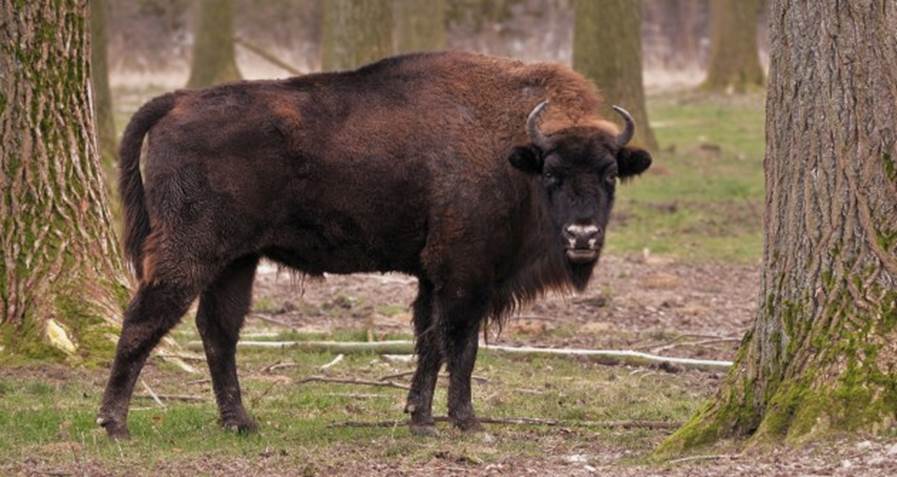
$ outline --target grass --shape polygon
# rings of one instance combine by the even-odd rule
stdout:
[[[752,263],[758,260],[762,251],[763,155],[763,96],[757,95],[732,97],[684,95],[680,94],[655,97],[649,102],[649,112],[661,150],[654,155],[654,163],[647,173],[620,188],[613,222],[608,233],[608,250],[612,253],[634,253],[647,248],[653,253],[672,256],[691,262],[710,261]]]
[[[132,441],[122,443],[108,442],[94,422],[103,370],[82,371],[85,379],[54,379],[24,372],[0,378],[0,467],[35,458],[48,468],[79,460],[119,471],[135,466],[150,470],[161,461],[193,461],[213,455],[253,459],[266,452],[278,455],[285,467],[313,462],[320,469],[339,465],[340,449],[349,447],[371,459],[418,465],[446,452],[478,464],[509,458],[535,458],[545,451],[545,442],[558,435],[558,429],[545,427],[489,427],[496,440],[485,446],[480,435],[466,435],[443,426],[447,438],[423,439],[412,437],[403,425],[395,428],[331,428],[333,421],[403,419],[404,391],[385,388],[365,388],[325,383],[293,384],[302,377],[320,373],[317,367],[334,359],[334,355],[272,351],[254,351],[240,354],[245,400],[261,426],[261,432],[245,437],[221,430],[207,384],[188,385],[182,372],[154,364],[143,375],[159,394],[195,394],[209,399],[203,403],[170,403],[165,410],[142,398],[135,399],[130,419]],[[521,360],[485,355],[477,362],[477,373],[490,381],[475,385],[474,398],[481,414],[498,417],[523,416],[572,420],[604,420],[637,419],[681,421],[689,417],[706,393],[689,384],[700,375],[630,375],[628,370],[557,358]],[[645,453],[660,436],[657,431],[572,428],[569,432],[569,453],[590,440],[622,439]],[[349,355],[330,373],[372,379],[411,368],[411,364],[396,367],[372,355]],[[294,360],[300,366],[267,374],[256,371],[279,360]],[[436,405],[437,413],[444,414],[445,387],[439,386]]]

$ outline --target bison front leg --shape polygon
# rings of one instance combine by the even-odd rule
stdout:
[[[221,424],[227,429],[239,432],[254,432],[258,426],[244,408],[241,398],[241,391],[237,375],[235,357],[237,343],[244,318],[250,307],[252,286],[258,258],[253,256],[237,260],[227,267],[224,271],[201,295],[196,321],[202,340],[211,376],[215,396],[219,409]]]
[[[437,434],[432,415],[432,401],[440,367],[442,363],[442,356],[438,339],[439,331],[434,325],[432,313],[433,288],[432,284],[424,279],[420,279],[418,295],[414,303],[414,323],[416,342],[417,366],[412,381],[411,389],[408,395],[405,411],[411,415],[410,429],[413,434],[431,436]]]
[[[443,352],[450,376],[448,395],[448,414],[451,421],[458,428],[465,431],[477,431],[482,429],[473,409],[471,394],[471,380],[478,349],[478,331],[487,309],[486,299],[458,289],[441,300],[439,314]]]

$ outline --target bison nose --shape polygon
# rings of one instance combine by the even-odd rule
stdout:
[[[572,224],[565,227],[563,235],[568,240],[569,248],[576,249],[594,249],[601,235],[601,228],[595,225]]]

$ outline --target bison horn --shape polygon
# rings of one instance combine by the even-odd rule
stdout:
[[[526,129],[529,137],[533,144],[544,150],[546,149],[547,141],[546,137],[540,129],[539,125],[542,116],[548,106],[549,102],[547,100],[539,103],[530,113],[527,120]]]
[[[611,107],[623,118],[625,125],[623,131],[616,137],[617,146],[622,147],[627,145],[633,137],[635,132],[635,126],[634,121],[631,115],[628,111],[621,107],[614,105]]]

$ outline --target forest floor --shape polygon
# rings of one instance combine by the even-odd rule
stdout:
[[[487,424],[484,433],[465,434],[441,423],[439,437],[414,437],[403,424],[347,428],[346,423],[403,420],[403,388],[302,381],[311,376],[379,381],[407,384],[414,363],[406,357],[353,354],[312,353],[286,349],[243,350],[238,355],[245,404],[261,425],[258,433],[244,437],[220,429],[207,371],[195,351],[181,351],[196,371],[191,374],[157,357],[150,359],[141,379],[165,404],[156,404],[141,383],[130,414],[131,441],[111,443],[93,423],[107,369],[30,363],[0,368],[0,475],[612,475],[616,476],[879,475],[897,475],[897,440],[833,440],[811,446],[744,451],[737,442],[725,443],[684,460],[653,463],[650,452],[680,423],[688,419],[717,389],[725,373],[682,369],[675,366],[642,367],[610,366],[565,357],[514,357],[482,352],[475,369],[474,402],[481,417],[555,419],[552,425]],[[605,254],[587,291],[572,297],[551,296],[523,310],[500,331],[490,330],[490,344],[648,351],[667,356],[730,360],[754,316],[759,288],[763,137],[761,96],[711,97],[681,93],[650,97],[650,113],[662,148],[650,173],[621,188]],[[416,290],[415,279],[396,274],[336,276],[304,281],[265,263],[257,274],[254,306],[243,333],[254,340],[306,340],[375,341],[410,338],[410,305]],[[185,348],[198,337],[190,317],[171,336]],[[147,94],[118,91],[123,120]],[[434,413],[445,414],[445,381],[440,379]],[[619,421],[651,421],[655,428],[619,427]]]

